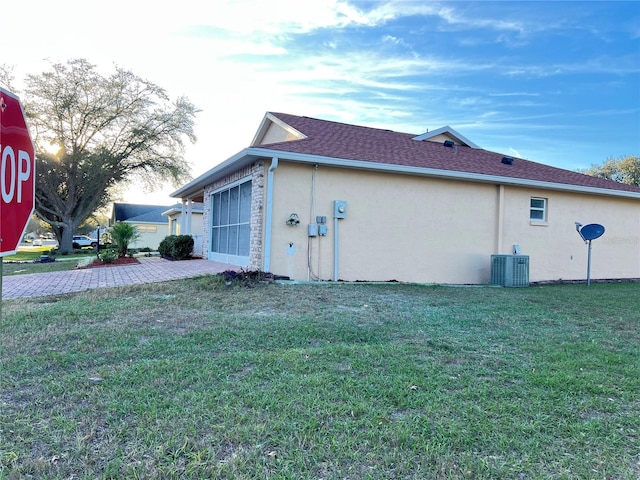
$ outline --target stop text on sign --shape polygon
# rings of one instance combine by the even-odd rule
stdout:
[[[29,179],[31,172],[31,159],[28,152],[18,149],[17,156],[14,150],[9,144],[3,148],[0,144],[1,156],[0,175],[1,183],[0,187],[3,203],[11,203],[16,198],[17,203],[22,203],[22,184]]]

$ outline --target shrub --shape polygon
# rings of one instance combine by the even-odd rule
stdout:
[[[157,249],[162,257],[174,260],[182,260],[190,258],[193,252],[194,240],[190,235],[171,235],[164,238]]]
[[[118,252],[113,249],[105,249],[100,251],[99,255],[98,255],[101,262],[104,263],[111,263],[115,262],[118,257]]]
[[[118,255],[124,258],[127,254],[129,244],[140,238],[140,234],[135,226],[124,222],[116,222],[111,229],[111,235],[118,248]]]
[[[171,245],[175,236],[176,235],[170,235],[166,237],[165,237],[160,243],[158,247],[158,251],[161,257],[166,258],[169,256],[170,248]]]
[[[194,241],[192,236],[188,235],[181,235],[176,238],[174,245],[174,252],[172,256],[177,259],[183,259],[190,258],[192,254],[194,245]]]

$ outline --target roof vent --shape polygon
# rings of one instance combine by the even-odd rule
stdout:
[[[454,141],[450,140],[445,140],[443,144],[445,147],[449,148],[453,148],[455,145]]]
[[[506,165],[513,165],[514,159],[513,157],[508,157],[506,156],[502,158],[501,163],[502,163]]]

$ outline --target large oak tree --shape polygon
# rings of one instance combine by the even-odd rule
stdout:
[[[634,155],[629,155],[618,158],[609,158],[602,165],[594,164],[589,168],[580,171],[589,175],[637,186],[640,187],[640,156]]]
[[[21,95],[36,148],[37,166],[36,199],[36,214],[50,224],[59,242],[61,252],[71,251],[72,237],[77,227],[98,209],[105,206],[111,201],[114,187],[139,177],[151,185],[167,181],[177,184],[188,178],[188,165],[183,157],[185,139],[195,142],[194,123],[197,110],[184,96],[172,102],[162,88],[117,66],[114,73],[106,76],[98,72],[95,66],[84,59],[72,59],[65,64],[59,63],[52,64],[50,69],[40,74],[27,76],[25,93]]]

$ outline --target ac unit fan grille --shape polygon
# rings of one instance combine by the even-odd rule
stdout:
[[[529,286],[529,256],[525,255],[491,255],[491,284],[495,285],[499,285],[507,287],[522,287]]]

